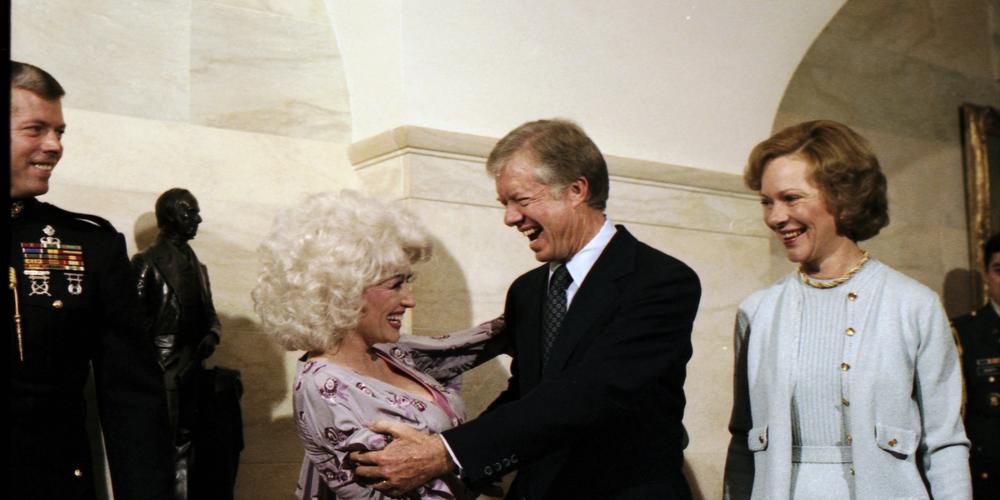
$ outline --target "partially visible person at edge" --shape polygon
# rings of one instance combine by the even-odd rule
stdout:
[[[691,499],[691,491],[682,471],[686,435],[682,424],[685,402],[686,365],[692,354],[691,335],[701,293],[699,278],[688,265],[636,239],[624,226],[614,224],[604,213],[609,189],[607,165],[598,147],[576,123],[555,118],[524,123],[499,141],[487,159],[486,169],[495,182],[497,198],[503,207],[503,223],[524,235],[529,248],[542,265],[518,277],[508,290],[504,316],[514,350],[509,385],[482,416],[432,437],[392,423],[374,422],[372,427],[391,433],[395,440],[381,452],[357,453],[357,473],[379,479],[378,489],[396,494],[413,489],[413,485],[459,467],[463,479],[472,484],[493,480],[517,470],[507,498]]]
[[[415,217],[400,207],[349,191],[314,195],[280,215],[259,250],[264,264],[252,296],[266,331],[287,350],[306,351],[299,361],[293,388],[294,417],[305,452],[295,496],[302,499],[355,498],[387,498],[369,482],[355,475],[349,451],[382,449],[391,438],[366,427],[371,420],[388,420],[425,432],[438,433],[461,423],[466,416],[459,392],[460,374],[499,354],[506,347],[500,318],[464,331],[433,338],[400,334],[405,312],[416,305],[410,286],[413,275],[411,265],[430,259],[432,242]],[[476,497],[455,476],[446,474],[422,483],[410,498],[452,499]]]
[[[953,324],[964,372],[965,390],[964,423],[971,443],[970,462],[974,500],[994,499],[1000,494],[1000,314],[1000,232],[989,238],[984,245],[985,275],[989,298],[988,302],[979,309],[954,319]]]
[[[63,153],[61,138],[66,128],[61,110],[62,87],[50,74],[32,65],[11,61],[10,150],[11,238],[8,294],[12,313],[9,322],[10,420],[9,499],[94,499],[96,494],[95,477],[85,420],[84,388],[92,366],[114,497],[118,500],[170,498],[172,462],[163,385],[150,338],[143,337],[138,327],[131,274],[124,238],[109,222],[96,216],[70,212],[35,199],[49,191],[49,180]]]
[[[826,120],[805,122],[782,130],[752,149],[744,177],[747,185],[760,194],[765,224],[773,231],[798,269],[769,287],[751,295],[739,307],[735,332],[734,402],[730,425],[731,438],[725,470],[724,493],[725,499],[812,500],[835,499],[970,499],[971,493],[968,464],[969,444],[961,421],[961,375],[957,354],[940,301],[935,292],[884,264],[857,245],[874,236],[889,222],[885,177],[867,141],[843,124]]]

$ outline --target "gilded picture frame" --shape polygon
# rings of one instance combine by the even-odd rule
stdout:
[[[985,264],[982,246],[987,238],[1000,229],[1000,112],[991,107],[968,104],[962,104],[961,109],[968,235],[972,299],[978,303],[984,303],[988,297],[982,274]]]

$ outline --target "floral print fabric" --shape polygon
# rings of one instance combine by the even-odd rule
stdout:
[[[396,344],[377,344],[371,348],[384,359],[419,382],[434,396],[433,400],[409,393],[400,388],[319,359],[299,361],[293,389],[294,416],[305,451],[305,455],[296,491],[297,497],[307,500],[318,499],[321,481],[338,498],[389,498],[354,476],[352,465],[347,455],[353,451],[383,449],[388,443],[388,436],[369,431],[367,424],[376,420],[401,422],[423,432],[438,433],[460,424],[465,418],[464,405],[459,395],[461,373],[488,359],[493,354],[486,354],[488,341],[497,334],[495,324],[485,323],[474,328],[438,337],[402,336]],[[463,498],[466,492],[458,477],[447,477],[433,481],[415,490],[412,498],[444,499]]]

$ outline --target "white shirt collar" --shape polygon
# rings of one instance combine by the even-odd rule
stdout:
[[[997,315],[998,316],[1000,316],[1000,305],[999,305],[991,299],[989,301],[994,311]],[[572,276],[572,271],[571,274]]]
[[[575,294],[591,269],[617,231],[610,218],[606,216],[603,225],[594,237],[579,251],[566,262],[567,269],[573,279],[566,291],[567,295],[567,306],[571,303]],[[549,279],[557,267],[562,263],[559,262],[549,262]]]

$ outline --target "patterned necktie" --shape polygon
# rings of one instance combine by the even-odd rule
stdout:
[[[560,265],[554,272],[551,278],[543,310],[543,367],[547,364],[550,352],[567,311],[567,303],[566,290],[572,281],[572,277],[564,265]]]

